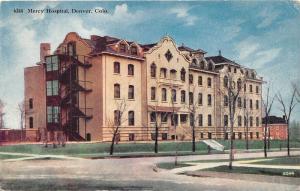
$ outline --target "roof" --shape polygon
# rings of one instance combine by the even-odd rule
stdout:
[[[205,50],[199,49],[196,50],[186,46],[182,45],[183,46],[180,46],[177,48],[181,51],[196,52],[201,52],[205,54],[207,52],[203,51]]]
[[[279,124],[286,123],[284,117],[280,118],[282,117],[273,116],[269,116],[268,124]],[[262,122],[264,125],[266,121],[265,116],[262,120]]]
[[[220,55],[218,56],[205,57],[206,60],[209,61],[207,60],[212,60],[215,64],[226,63],[230,63],[235,65],[240,66],[240,65],[231,60]]]

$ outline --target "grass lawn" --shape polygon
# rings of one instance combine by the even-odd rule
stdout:
[[[11,159],[13,159],[25,157],[27,156],[13,155],[0,154],[0,160]]]
[[[109,152],[110,143],[73,143],[71,144],[67,144],[66,147],[59,147],[54,149],[51,145],[47,148],[43,147],[43,145],[20,145],[4,146],[0,146],[0,152],[15,152],[35,154],[50,154],[79,156],[99,154],[102,155],[107,155]],[[115,153],[140,152],[149,153],[153,153],[154,147],[154,143],[124,143],[115,145]],[[159,142],[159,152],[167,152],[171,153],[176,151],[176,144],[173,142]],[[191,154],[192,144],[191,142],[178,142],[178,148],[179,154]],[[263,141],[249,141],[249,149],[263,149]],[[198,153],[207,153],[207,146],[202,142],[196,142],[196,149]],[[245,149],[245,140],[235,140],[235,149]],[[285,147],[285,141],[271,141],[271,148],[279,148],[279,146]],[[219,140],[219,142],[225,146],[225,149],[228,149],[229,144],[229,140]],[[294,147],[300,148],[300,142],[291,142],[291,147],[296,148]]]
[[[179,162],[175,167],[175,163],[173,162],[171,163],[161,163],[157,164],[157,166],[158,168],[167,169],[181,168],[182,167],[193,166],[188,164],[182,163]]]
[[[298,177],[300,177],[300,170],[288,169],[277,169],[265,168],[247,167],[233,167],[233,169],[231,170],[229,170],[228,166],[225,165],[221,166],[220,166],[212,168],[204,169],[200,171],[209,171],[220,172],[233,173],[252,174],[257,174],[266,175],[279,176]]]
[[[272,160],[261,161],[250,163],[252,164],[256,164],[273,165],[291,165],[291,166],[293,165],[300,166],[300,156],[293,156],[289,157],[282,157],[272,158]]]

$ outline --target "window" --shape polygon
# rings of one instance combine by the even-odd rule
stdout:
[[[210,62],[208,65],[208,70],[211,71],[213,70],[213,66]]]
[[[176,102],[176,91],[177,90],[173,89],[171,91],[172,98],[172,102]]]
[[[156,113],[155,112],[151,112],[150,115],[150,122],[156,122]]]
[[[87,133],[86,136],[87,141],[91,141],[91,134],[89,133]]]
[[[165,68],[161,68],[160,71],[160,77],[162,78],[166,78],[167,73],[167,69]]]
[[[186,72],[184,68],[182,68],[180,74],[181,81],[185,82],[185,78]]]
[[[155,78],[156,76],[156,66],[153,62],[151,65],[151,70],[150,68],[151,73],[151,77]]]
[[[212,98],[211,94],[208,94],[208,106],[211,106],[212,104]]]
[[[212,117],[209,113],[208,118],[208,126],[212,126]]]
[[[164,88],[162,88],[162,101],[167,101],[167,90]]]
[[[237,85],[239,92],[242,88],[242,83],[241,79],[238,79],[237,84]]]
[[[224,106],[228,106],[228,96],[226,95],[224,95]]]
[[[130,126],[134,126],[135,122],[134,111],[129,111],[128,114],[128,125]]]
[[[184,90],[181,90],[181,103],[185,103],[186,101],[186,94]]]
[[[167,140],[167,133],[162,133],[162,140]]]
[[[137,55],[137,47],[136,46],[132,46],[130,49],[130,53],[133,55]]]
[[[128,75],[133,76],[134,74],[134,65],[130,64],[128,66]]]
[[[245,97],[244,99],[244,108],[246,108],[247,107],[247,103]]]
[[[244,92],[246,92],[246,88],[247,90],[246,85],[246,84],[244,84]]]
[[[212,81],[210,77],[209,79],[208,77],[207,82],[208,87],[211,87],[212,85]]]
[[[200,114],[198,116],[198,124],[200,127],[203,126],[203,116],[204,115]]]
[[[168,120],[168,113],[164,112],[162,112],[161,115],[161,122],[166,123]]]
[[[256,125],[258,128],[259,124],[259,117],[256,117]]]
[[[228,78],[229,77],[225,76],[223,81],[223,85],[224,87],[228,87]]]
[[[193,84],[193,75],[191,74],[189,74],[189,84]]]
[[[29,120],[29,128],[33,128],[33,117],[30,117]]]
[[[129,141],[134,141],[135,139],[135,134],[133,133],[129,133]]]
[[[33,109],[33,99],[31,97],[29,100],[29,109]]]
[[[257,95],[259,92],[259,88],[260,87],[256,86],[256,91]]]
[[[120,84],[114,84],[114,98],[120,98]]]
[[[256,109],[259,109],[259,100],[256,100]]]
[[[228,133],[226,131],[225,136],[225,138],[223,139],[228,140]]]
[[[251,94],[253,90],[252,88],[252,85],[249,85],[249,87],[250,90],[249,90]]]
[[[233,141],[235,138],[235,132],[233,132],[232,137]]]
[[[125,53],[126,51],[126,44],[122,43],[120,43],[119,46],[119,50],[121,53]]]
[[[74,56],[76,55],[76,51],[75,42],[72,42],[68,43],[67,47],[68,45],[68,55],[73,56]]]
[[[114,125],[116,126],[120,126],[121,124],[121,112],[119,110],[115,110],[114,113]]]
[[[120,72],[120,63],[118,62],[114,62],[114,73],[115,73],[119,74]]]
[[[238,125],[239,127],[242,126],[242,116],[238,116]]]
[[[237,73],[237,69],[235,67],[234,69],[234,73]]]
[[[156,88],[155,87],[151,87],[151,100],[156,100]]]
[[[175,124],[178,125],[178,115],[176,114],[172,114],[171,117],[171,125],[174,126]],[[175,122],[175,123],[174,124],[174,122]]]
[[[204,137],[204,133],[200,133],[200,138],[203,139]]]
[[[228,125],[228,115],[224,115],[224,127],[227,127]]]
[[[205,64],[203,60],[200,62],[200,68],[203,69],[205,68]]]
[[[230,73],[231,71],[231,67],[229,65],[228,70]]]
[[[177,71],[173,69],[170,71],[170,77],[172,80],[176,80],[176,75]]]
[[[212,137],[212,133],[208,132],[208,139],[211,139]]]
[[[244,116],[244,126],[246,127],[248,122],[247,118],[248,117]]]
[[[46,57],[46,71],[54,71],[58,70],[58,65],[59,61],[58,56],[50,56]]]
[[[181,114],[180,117],[180,122],[182,123],[186,123],[187,121],[187,114]]]
[[[133,85],[129,85],[128,94],[128,99],[134,99],[134,86]]]
[[[151,139],[154,140],[156,139],[156,134],[155,133],[151,133]]]
[[[198,85],[201,86],[202,86],[203,82],[202,80],[202,76],[198,76]]]
[[[198,105],[202,105],[203,103],[203,98],[202,93],[199,93],[198,96]]]
[[[59,106],[47,106],[47,122],[50,123],[58,123],[59,121],[59,115],[60,111]]]
[[[250,139],[253,139],[253,132],[250,132]]]
[[[259,132],[256,132],[256,137],[258,140],[259,136]]]
[[[192,63],[193,65],[197,65],[197,61],[194,57],[194,59],[192,59]]]
[[[242,133],[240,132],[238,132],[238,138],[241,139],[242,139]]]
[[[252,99],[250,99],[250,109],[253,109]]]
[[[242,101],[240,97],[238,97],[238,107],[242,108],[240,107],[242,107]]]
[[[251,115],[250,120],[250,127],[254,126],[253,125],[253,117]]]
[[[58,84],[58,80],[54,80],[52,81],[47,81],[47,96],[53,96],[58,95],[58,88],[59,88]]]
[[[189,104],[191,105],[195,102],[192,100],[194,100],[193,96],[193,92],[189,92]]]

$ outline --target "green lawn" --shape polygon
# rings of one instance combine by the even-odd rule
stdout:
[[[200,170],[203,171],[224,172],[229,173],[233,173],[252,174],[256,174],[281,176],[296,177],[300,177],[300,170],[288,169],[277,169],[265,168],[247,167],[233,167],[233,169],[231,170],[229,170],[228,166],[225,165],[212,168],[211,168]]]
[[[175,167],[175,163],[173,162],[171,163],[161,163],[157,164],[157,166],[158,168],[167,169],[181,168],[182,167],[193,166],[188,164],[182,163],[178,163]]]
[[[0,160],[11,159],[13,159],[25,157],[27,156],[14,155],[0,154]]]
[[[250,164],[256,164],[273,165],[293,165],[300,166],[300,156],[290,156],[292,157],[287,157],[281,158],[283,157],[272,158],[272,160],[260,161],[252,163]]]
[[[73,144],[68,144],[64,147],[52,148],[51,144],[48,148],[43,147],[43,145],[22,145],[4,146],[0,146],[0,152],[15,152],[35,154],[54,154],[75,155],[82,156],[95,155],[93,154],[107,155],[109,151],[110,143],[71,143]],[[124,143],[115,145],[115,153],[140,152],[149,153],[153,153],[154,147],[154,143]],[[173,153],[176,149],[176,144],[173,142],[159,142],[159,152],[166,152]],[[192,154],[191,150],[192,146],[192,142],[178,142],[178,150],[180,154]],[[263,149],[263,141],[249,141],[249,149]],[[197,153],[207,153],[207,146],[201,142],[197,142],[196,147]],[[235,140],[234,143],[236,149],[245,149],[245,140]],[[271,146],[273,148],[279,148],[280,143],[285,148],[285,141],[272,141]],[[219,142],[225,146],[225,149],[228,149],[229,141],[227,140],[219,140]],[[300,148],[300,142],[291,142],[291,147],[295,147]],[[216,151],[213,152],[216,153]]]

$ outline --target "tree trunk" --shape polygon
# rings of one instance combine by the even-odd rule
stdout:
[[[192,132],[192,152],[195,152],[196,148],[195,139],[195,127],[193,123]]]
[[[289,157],[290,155],[290,142],[289,129],[289,121],[287,124],[287,153]]]
[[[158,125],[156,121],[155,130],[155,144],[154,149],[155,153],[158,153]]]
[[[269,151],[270,149],[270,127],[268,130],[268,142],[266,143],[268,143],[267,147]]]
[[[269,117],[264,118],[266,119],[264,133],[264,157],[267,158],[267,139],[266,141],[267,135],[267,128],[268,122],[267,124],[268,118]]]
[[[113,155],[114,150],[114,146],[116,133],[114,133],[113,136],[111,143],[110,150],[110,155]]]

